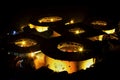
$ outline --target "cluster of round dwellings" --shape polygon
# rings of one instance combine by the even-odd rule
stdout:
[[[107,35],[115,34],[116,25],[109,23],[109,20],[107,23],[107,20],[94,18],[85,22],[76,22],[70,18],[69,19],[64,17],[58,16],[46,16],[44,17],[39,17],[31,19],[29,24],[24,26],[20,27],[20,30],[17,32],[13,31],[13,34],[7,34],[8,38],[7,45],[8,51],[8,55],[10,55],[14,56],[12,60],[9,65],[9,66],[13,68],[20,69],[30,67],[35,70],[39,69],[43,66],[44,66],[56,72],[59,72],[66,71],[70,73],[76,72],[80,70],[86,70],[87,68],[91,68],[95,66],[93,65],[101,61],[104,50],[103,47],[104,40],[108,39]],[[118,40],[118,38],[114,36],[110,36],[109,39],[113,39]]]

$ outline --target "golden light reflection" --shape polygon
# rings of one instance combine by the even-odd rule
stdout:
[[[75,42],[63,42],[59,44],[58,44],[57,48],[62,51],[65,52],[83,52],[84,51],[84,47],[80,44]]]
[[[83,47],[79,47],[78,50],[79,52],[83,52]]]
[[[68,73],[72,73],[77,71],[77,65],[76,67],[77,62],[75,61],[66,61],[54,59],[47,56],[46,59],[46,64],[48,67],[50,69],[56,72],[58,72],[67,71]]]
[[[53,31],[53,35],[52,33],[51,37],[58,37],[62,35],[60,34],[55,31]]]
[[[37,54],[35,59],[34,60],[35,69],[39,69],[40,67],[45,66],[45,56],[42,52],[41,54]]]
[[[105,35],[100,35],[98,36],[90,37],[87,39],[94,41],[102,41],[103,40],[103,36]]]
[[[37,52],[32,52],[27,54],[28,57],[33,59],[34,67],[35,69],[39,69],[40,67],[45,66],[45,54],[44,54],[40,51],[35,51]]]
[[[31,24],[28,24],[28,25],[31,29],[35,28],[35,25]]]
[[[87,68],[94,67],[93,65],[94,65],[96,61],[95,60],[97,59],[93,58],[81,61],[70,61],[60,60],[54,59],[50,57],[47,56],[46,59],[46,64],[48,67],[50,69],[56,72],[59,72],[66,71],[70,74],[74,72],[76,72],[80,70],[86,70]]]
[[[104,32],[108,34],[114,34],[115,33],[115,29],[110,29],[112,30],[101,30]]]
[[[74,20],[70,20],[69,22],[65,23],[65,25],[74,24]]]
[[[49,26],[37,26],[32,24],[28,24],[31,29],[35,28],[37,30],[35,31],[42,32],[47,31]]]
[[[22,38],[20,39],[19,39],[15,41],[15,45],[19,46],[20,47],[30,47],[36,45],[38,43],[36,41],[28,38]]]
[[[107,24],[107,22],[99,20],[91,22],[92,25],[101,26],[106,26]]]
[[[73,28],[68,30],[70,31],[68,32],[71,32],[75,34],[80,34],[85,32],[86,31],[80,28]]]
[[[48,30],[48,26],[45,27],[44,25],[44,27],[40,26],[36,26],[35,29],[39,32],[43,32]]]
[[[69,74],[76,72],[80,70],[86,70],[88,68],[95,67],[93,66],[96,62],[96,58],[91,58],[86,60],[80,61],[71,61],[63,60],[55,59],[45,55],[45,54],[40,51],[35,51],[37,52],[32,52],[27,54],[28,58],[32,58],[33,59],[34,67],[36,70],[42,68],[40,67],[45,66],[54,71],[57,72],[67,71]]]
[[[102,41],[103,40],[103,36],[105,35],[99,35],[98,38],[99,41]]]
[[[78,62],[79,67],[78,70],[86,70],[88,68],[93,67],[93,64],[95,64],[95,60],[97,59],[94,58],[92,58],[87,60],[81,61]]]
[[[62,20],[62,17],[56,16],[48,16],[50,17],[46,17],[39,19],[41,20],[38,20],[39,23],[48,22],[56,22]]]

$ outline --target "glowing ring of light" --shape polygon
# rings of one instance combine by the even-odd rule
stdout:
[[[28,34],[24,33],[19,34],[14,36],[10,36],[9,39],[7,47],[8,47],[8,51],[22,53],[27,53],[40,50],[41,49],[40,44],[42,42],[45,40],[44,38],[36,35],[30,34],[26,33]],[[23,40],[29,40],[33,41],[33,43],[29,42],[25,44],[32,43],[26,46],[26,45],[21,46],[21,44],[20,44],[15,43],[19,41],[19,40],[23,39],[21,40],[25,39]]]
[[[56,26],[60,25],[64,25],[68,20],[69,19],[62,16],[57,15],[59,16],[48,15],[50,16],[44,16],[46,15],[42,16],[42,15],[39,17],[35,17],[30,20],[30,23],[34,25],[41,26],[51,26],[49,27],[54,26],[58,25]]]
[[[27,38],[22,38],[20,39],[19,39],[15,41],[15,45],[19,46],[20,47],[30,47],[38,44],[37,43],[35,40]]]
[[[94,57],[98,54],[101,53],[99,49],[103,49],[101,48],[97,48],[95,47],[99,45],[87,39],[82,39],[73,37],[61,36],[59,37],[51,38],[48,40],[44,41],[45,44],[41,44],[42,49],[41,50],[42,52],[50,57],[54,58],[55,59],[66,60],[70,60],[74,61],[75,59],[75,61],[88,59],[92,57]],[[84,51],[83,51],[77,52],[79,51],[73,52],[69,52],[63,51],[59,49],[58,48],[58,44],[59,46],[61,42],[71,42],[80,43],[78,44],[83,45]],[[101,47],[100,44],[99,47]]]
[[[99,35],[105,34],[103,31],[94,29],[87,25],[83,23],[76,23],[74,24],[66,25],[61,29],[62,28],[56,29],[56,31],[65,36],[74,36],[83,38],[84,36],[84,38],[89,37],[91,37]]]
[[[57,48],[62,51],[65,52],[82,52],[83,50],[83,45],[80,44],[75,42],[63,42],[59,44],[58,44]]]
[[[38,20],[38,22],[42,23],[46,22],[47,23],[52,22],[56,22],[62,20],[62,17],[56,16],[47,16],[49,17],[44,17]]]
[[[89,25],[93,28],[96,29],[105,30],[109,30],[114,28],[117,27],[118,22],[116,20],[112,20],[107,18],[99,17],[90,17],[89,19],[85,20],[85,24]]]

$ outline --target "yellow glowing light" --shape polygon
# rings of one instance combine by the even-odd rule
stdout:
[[[50,22],[53,22],[54,21],[53,17],[51,20],[50,18]]]
[[[33,52],[31,52],[27,54],[27,56],[33,58],[37,53],[41,53],[41,50]]]
[[[75,34],[79,34],[80,32],[81,31],[77,30],[76,29]]]
[[[35,69],[39,69],[40,67],[45,66],[45,54],[42,53],[41,50],[39,51],[32,52],[27,54],[28,58],[32,58],[34,63],[34,67]]]
[[[21,44],[22,45],[26,45],[26,41],[22,41]]]
[[[54,59],[47,56],[46,59],[46,65],[48,65],[48,68],[56,72],[68,71],[66,72],[71,73],[78,71],[77,70],[77,68],[76,63],[78,62],[74,61],[66,61]]]
[[[101,30],[104,32],[108,34],[114,34],[115,33],[115,29],[110,29],[112,30]]]
[[[71,20],[70,23],[73,24],[74,22],[74,20]]]
[[[74,24],[74,20],[70,20],[69,22],[65,23],[65,25]]]
[[[23,39],[19,39],[15,41],[15,45],[19,46],[20,47],[28,47],[33,46],[37,44],[37,42],[31,39],[25,38],[21,38]]]
[[[87,60],[81,61],[78,62],[79,68],[79,70],[86,70],[88,68],[93,67],[93,66],[95,63],[95,58],[92,58]]]
[[[46,26],[42,27],[44,26],[36,26],[35,29],[39,32],[43,32],[48,30],[48,26],[44,27]]]
[[[62,20],[62,17],[56,16],[52,16],[48,17],[45,17],[37,21],[41,23],[46,22],[56,22]]]
[[[98,40],[101,41],[103,40],[103,36],[105,35],[99,35],[98,38],[99,36]]]
[[[95,64],[96,60],[96,58],[91,58],[86,60],[80,61],[71,61],[63,60],[55,59],[45,55],[45,54],[40,51],[36,51],[36,52],[29,53],[28,56],[28,57],[33,59],[34,65],[34,67],[36,70],[42,67],[43,66],[45,66],[54,71],[57,72],[67,71],[69,74],[76,72],[80,70],[86,70],[87,68],[94,67],[93,65]]]
[[[75,34],[80,34],[85,32],[86,31],[80,28],[73,28],[68,30],[70,31],[68,32],[71,32]]]
[[[31,29],[35,28],[37,30],[35,31],[42,32],[47,31],[48,30],[48,26],[37,26],[32,24],[28,24]]]
[[[87,39],[94,41],[102,41],[103,40],[103,36],[105,35],[100,35],[98,36],[90,37]]]
[[[80,34],[85,32],[86,31],[80,28],[73,28],[68,30],[70,31],[68,32],[71,32],[75,34]]]
[[[48,67],[50,69],[56,72],[59,72],[66,71],[70,74],[74,72],[76,72],[80,70],[86,70],[87,68],[94,67],[93,65],[95,64],[95,60],[97,60],[95,58],[91,58],[86,60],[80,61],[72,61],[60,60],[56,59],[46,56],[46,64]]]
[[[83,52],[83,47],[81,47],[79,48],[78,49],[79,52]]]
[[[34,57],[35,55],[35,53],[30,53],[30,57]]]
[[[35,28],[35,25],[31,24],[28,24],[28,25],[31,29]]]
[[[65,42],[58,44],[57,48],[62,51],[65,52],[82,52],[83,50],[83,46],[81,44],[74,42]]]
[[[94,21],[90,24],[95,25],[102,26],[106,26],[107,24],[107,22],[99,20],[95,21]]]
[[[45,66],[45,54],[41,53],[37,54],[36,53],[36,58],[34,60],[34,65],[35,69],[39,69],[40,67]]]

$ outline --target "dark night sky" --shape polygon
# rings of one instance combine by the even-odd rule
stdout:
[[[102,16],[111,18],[118,19],[120,18],[119,11],[119,5],[118,5],[114,3],[111,4],[110,1],[108,3],[107,1],[105,2],[101,0],[101,1],[98,0],[94,2],[90,1],[78,1],[80,2],[76,1],[68,1],[70,2],[64,1],[47,1],[45,0],[41,2],[33,1],[29,1],[28,3],[26,2],[17,2],[17,1],[13,3],[14,2],[7,2],[7,3],[5,2],[0,4],[5,4],[0,6],[0,25],[1,25],[3,29],[1,29],[1,31],[5,31],[3,30],[6,29],[11,25],[8,25],[12,23],[12,24],[16,23],[15,24],[19,23],[19,21],[23,22],[24,24],[30,17],[46,13],[51,13],[64,15],[68,15],[72,16],[81,14],[85,14],[83,15],[84,17],[89,16],[99,16],[103,17]]]

